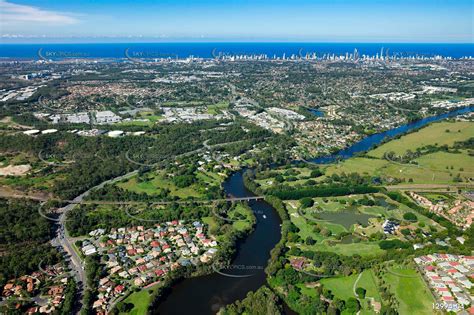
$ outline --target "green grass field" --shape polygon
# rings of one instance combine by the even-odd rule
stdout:
[[[188,187],[182,188],[176,187],[172,181],[164,176],[162,173],[155,173],[146,180],[139,182],[136,176],[131,178],[124,182],[118,183],[117,185],[122,188],[128,190],[139,193],[145,193],[150,195],[159,194],[160,190],[165,188],[170,190],[170,196],[176,196],[182,198],[190,197],[194,197],[198,198],[203,196],[198,190],[198,187],[194,184]]]
[[[324,169],[326,176],[319,178],[319,180],[334,174],[357,172],[364,175],[398,178],[418,184],[453,184],[455,177],[459,174],[462,179],[474,177],[474,166],[473,159],[466,150],[457,153],[437,152],[423,155],[415,160],[418,164],[403,164],[382,159],[384,153],[392,151],[401,156],[408,150],[414,151],[418,148],[428,145],[445,145],[452,146],[455,142],[466,140],[474,136],[474,124],[470,122],[441,122],[432,124],[416,132],[403,136],[399,139],[390,141],[367,153],[371,158],[357,157],[338,163],[330,165]]]
[[[413,133],[403,136],[399,139],[391,141],[369,152],[369,155],[380,158],[385,152],[394,151],[398,156],[409,150],[415,151],[419,147],[438,144],[438,146],[445,145],[452,146],[457,141],[464,141],[474,136],[474,124],[470,122],[452,122],[444,121],[442,122],[434,123]],[[446,132],[446,130],[450,130],[450,132]]]
[[[214,216],[211,216],[207,217],[202,217],[201,220],[202,220],[204,224],[208,225],[208,231],[211,231],[217,229],[218,227],[217,223]]]
[[[399,314],[413,314],[428,315],[433,314],[433,304],[435,301],[428,288],[416,270],[412,269],[389,269],[397,274],[405,275],[411,277],[401,277],[387,272],[384,275],[384,279],[389,285],[391,291],[396,297],[399,302]]]
[[[236,221],[232,223],[233,228],[238,231],[244,231],[250,228],[252,220],[253,212],[249,209],[240,204],[237,204],[234,209],[232,209],[228,214],[229,219],[235,219]],[[209,225],[209,231],[215,230],[219,227],[216,221],[214,216],[207,217],[203,217],[202,220],[205,224]],[[242,217],[235,217],[239,215]]]
[[[389,200],[388,203],[395,205],[395,209],[390,210],[384,207],[378,206],[368,207],[364,206],[359,208],[360,211],[365,213],[383,217],[386,218],[392,217],[401,221],[403,221],[403,215],[408,212],[414,213],[417,217],[417,221],[416,225],[418,226],[418,223],[422,223],[426,226],[421,229],[429,232],[429,226],[435,227],[438,230],[443,230],[444,228],[436,222],[429,218],[413,210],[407,206],[403,204],[398,203],[392,200]]]
[[[58,174],[49,174],[44,176],[37,176],[31,175],[33,176],[25,175],[27,176],[5,177],[0,177],[0,185],[10,186],[14,188],[24,189],[29,188],[36,190],[49,191],[54,185],[54,180],[59,180],[65,176]]]
[[[316,297],[316,290],[315,290],[312,288],[307,287],[305,284],[301,283],[295,285],[299,288],[300,288],[302,294],[312,297]]]
[[[210,114],[215,115],[220,113],[222,111],[220,110],[228,109],[229,105],[229,103],[227,102],[220,102],[215,104],[207,106],[208,112]]]
[[[340,243],[334,243],[334,237],[325,237],[318,233],[314,232],[314,226],[310,223],[313,221],[308,221],[303,217],[297,213],[297,209],[295,208],[298,202],[294,201],[286,201],[287,209],[290,216],[290,219],[299,229],[298,235],[304,240],[309,236],[318,242],[314,245],[299,244],[298,247],[303,250],[322,251],[327,251],[349,256],[356,254],[363,256],[372,256],[380,254],[385,251],[379,248],[378,242],[364,242],[344,244]],[[342,225],[329,222],[322,220],[316,220],[318,224],[330,230],[334,235],[346,230]]]
[[[421,167],[425,167],[435,171],[447,173],[450,172],[454,174],[461,173],[462,176],[472,176],[474,173],[474,159],[471,155],[470,157],[467,152],[464,151],[460,154],[451,153],[443,152],[438,152],[422,156],[416,160]]]
[[[141,126],[148,127],[152,126],[157,122],[162,119],[163,119],[163,116],[159,115],[155,115],[152,111],[144,111],[146,112],[141,112],[137,115],[135,119],[141,119],[139,120],[123,121],[119,123],[115,124],[118,126]],[[145,121],[139,121],[143,119],[147,120]]]
[[[366,314],[374,314],[374,311],[368,306],[369,298],[373,298],[380,303],[381,299],[378,287],[374,279],[373,271],[369,269],[363,271],[358,281],[359,274],[355,274],[350,276],[322,279],[320,282],[324,287],[329,289],[335,297],[347,301],[350,297],[355,297],[354,292],[354,288],[361,287],[366,289],[366,298],[360,300],[362,309],[361,308],[361,313]]]
[[[339,174],[343,172],[348,173],[357,172],[361,174],[373,175],[377,174],[377,170],[380,170],[390,164],[390,162],[385,160],[373,159],[354,157],[343,162],[331,165],[325,169],[325,175],[330,176],[334,174]]]
[[[439,231],[445,229],[434,221],[414,211],[404,204],[400,204],[392,200],[385,195],[379,193],[368,196],[375,200],[376,205],[372,206],[352,205],[348,205],[352,201],[356,201],[362,198],[364,195],[358,195],[339,197],[314,198],[315,204],[312,208],[302,210],[303,216],[297,210],[300,205],[299,201],[294,200],[284,201],[291,220],[299,229],[298,235],[303,239],[296,245],[301,249],[305,250],[334,252],[343,255],[350,256],[356,254],[364,256],[374,256],[384,253],[384,250],[380,249],[378,241],[371,241],[359,240],[376,233],[382,233],[382,224],[385,219],[393,217],[401,221],[404,228],[411,228],[413,229],[420,228],[418,224],[423,223],[422,230],[429,231],[432,226]],[[352,211],[372,215],[367,226],[356,224],[347,229],[342,224],[318,219],[310,211],[319,209],[327,213],[342,211]],[[348,232],[353,232],[354,237],[353,242],[342,242],[337,240],[335,236],[342,232]],[[332,236],[326,237],[319,233],[315,232],[315,224],[332,231]],[[408,222],[403,219],[403,215],[408,212],[415,213],[418,219],[417,222]],[[312,237],[317,243],[313,245],[307,245],[303,243],[308,237]],[[405,237],[401,236],[392,236],[392,238],[401,238],[403,241]],[[307,220],[311,218],[314,220]]]
[[[302,250],[323,251],[333,252],[339,254],[347,256],[351,256],[355,254],[358,254],[362,256],[376,256],[381,254],[385,251],[379,248],[379,242],[365,242],[345,244],[328,244],[327,242],[323,242],[318,244],[312,245],[303,245],[299,246]]]
[[[291,207],[292,206],[287,206],[288,212],[289,213],[291,222],[297,226],[300,230],[298,234],[299,234],[302,239],[306,239],[309,235],[310,236],[319,242],[323,240],[324,239],[321,235],[314,232],[313,230],[313,226],[308,223],[305,219],[298,214],[296,209]]]
[[[233,228],[239,231],[244,231],[250,228],[251,226],[251,219],[253,214],[251,210],[247,208],[240,204],[236,204],[235,210],[234,208],[229,215],[230,218],[235,219],[237,214],[245,217],[245,219],[241,219],[235,222],[233,222]]]
[[[211,185],[220,185],[220,184],[223,180],[224,179],[220,176],[218,174],[206,171],[200,171],[196,173],[196,178],[202,182],[207,183]]]
[[[124,313],[119,313],[122,314],[139,315],[143,315],[147,314],[148,307],[152,301],[152,293],[156,288],[159,284],[156,285],[156,286],[138,291],[131,294],[122,302],[125,303],[131,303],[135,306],[133,308],[130,312]]]
[[[396,178],[408,180],[412,179],[414,184],[453,184],[455,176],[459,173],[462,178],[470,177],[474,177],[473,158],[468,155],[466,151],[458,154],[442,152],[431,153],[416,159],[419,165],[411,164],[402,164],[385,160],[372,159],[366,158],[353,158],[340,163],[331,165],[326,168],[326,177],[333,174],[350,173],[356,171],[361,174]]]
[[[358,276],[359,275],[355,274],[354,275],[343,277],[329,278],[321,279],[320,282],[322,284],[328,289],[337,297],[341,299],[346,300],[351,297],[355,297],[353,291],[353,286]]]
[[[162,117],[164,116],[154,114],[154,113],[150,111],[151,112],[140,112],[140,118],[148,119],[150,122],[154,123],[164,118]]]

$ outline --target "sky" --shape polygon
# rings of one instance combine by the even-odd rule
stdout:
[[[67,41],[77,42],[100,41],[161,41],[165,42],[180,41],[246,41],[307,42],[389,42],[474,43],[474,1],[468,0],[316,0],[295,0],[291,1],[271,0],[200,1],[164,0],[38,0],[34,1],[12,0],[0,0],[0,42],[44,42]]]

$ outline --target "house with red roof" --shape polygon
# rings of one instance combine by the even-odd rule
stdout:
[[[291,260],[291,262],[290,262],[293,267],[293,268],[298,269],[302,269],[304,265],[305,261],[305,259],[303,258],[298,258]]]
[[[124,290],[126,288],[122,285],[118,285],[114,288],[114,292],[117,294],[121,294]]]

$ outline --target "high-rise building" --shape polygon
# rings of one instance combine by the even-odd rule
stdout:
[[[358,61],[359,57],[359,55],[357,49],[358,48],[354,48],[354,52],[353,55],[354,61]]]

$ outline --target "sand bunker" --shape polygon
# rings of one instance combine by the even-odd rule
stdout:
[[[0,169],[0,176],[20,176],[24,175],[30,171],[31,169],[31,165],[27,164],[25,165],[9,165]]]

